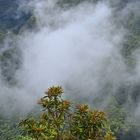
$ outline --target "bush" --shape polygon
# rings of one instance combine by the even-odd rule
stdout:
[[[110,130],[105,113],[101,111],[97,110],[93,110],[89,109],[88,105],[80,104],[73,106],[71,102],[67,100],[62,99],[62,97],[63,89],[58,86],[54,87],[54,86],[49,88],[47,92],[45,92],[45,96],[38,101],[39,105],[43,108],[43,112],[37,120],[33,118],[28,118],[20,122],[20,126],[27,132],[28,137],[29,137],[36,140],[115,140],[115,138]]]

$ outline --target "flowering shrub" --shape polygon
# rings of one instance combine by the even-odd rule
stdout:
[[[62,87],[56,86],[54,86],[49,88],[47,92],[45,92],[45,96],[39,100],[38,104],[43,108],[43,111],[37,121],[33,118],[28,118],[20,122],[20,126],[27,132],[28,136],[34,140],[115,140],[115,138],[109,128],[109,126],[107,122],[106,114],[104,112],[97,110],[93,110],[89,109],[88,105],[80,104],[77,105],[73,107],[71,102],[62,98],[63,91]]]

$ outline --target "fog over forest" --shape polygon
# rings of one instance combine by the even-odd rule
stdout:
[[[139,11],[140,7],[140,0],[115,0],[117,1],[109,0],[33,0],[28,1],[12,0],[0,0],[0,11],[5,11],[0,14],[0,96],[0,116],[10,118],[17,116],[23,116],[38,108],[37,101],[50,86],[55,85],[59,85],[63,87],[65,92],[64,96],[75,102],[87,103],[92,107],[105,110],[112,102],[115,99],[118,105],[122,107],[128,114],[125,119],[136,122],[139,127],[140,121],[140,54],[140,15]],[[138,135],[137,138],[131,138],[134,140],[139,140]]]

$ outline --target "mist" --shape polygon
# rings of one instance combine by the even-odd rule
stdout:
[[[64,89],[66,97],[74,101],[78,101],[90,104],[94,107],[94,103],[99,108],[105,108],[109,102],[111,97],[117,95],[123,85],[130,88],[129,92],[133,91],[133,87],[134,83],[139,83],[140,79],[140,74],[139,70],[140,66],[139,59],[139,51],[134,52],[134,57],[137,65],[133,68],[130,68],[125,62],[121,52],[126,34],[127,34],[127,30],[121,26],[116,21],[117,16],[114,16],[114,9],[109,2],[104,2],[104,1],[95,3],[87,2],[82,2],[76,6],[67,8],[63,8],[58,5],[57,1],[41,0],[42,1],[35,0],[19,6],[19,10],[23,10],[32,11],[36,19],[36,24],[33,30],[25,30],[18,35],[15,40],[16,47],[20,50],[21,54],[19,57],[20,61],[20,67],[16,70],[14,75],[16,83],[14,86],[5,83],[1,74],[0,83],[1,90],[0,95],[0,106],[5,115],[11,116],[9,115],[16,113],[23,114],[28,112],[36,106],[37,101],[50,86],[55,85],[61,85]],[[127,5],[125,9],[122,11],[122,15],[118,19],[119,22],[129,12],[131,5]],[[9,48],[10,46],[6,38],[4,45],[4,48]],[[136,116],[139,116],[139,103],[136,107]],[[129,95],[125,97],[131,102],[131,98]],[[95,101],[100,97],[99,104]],[[127,107],[127,104],[123,105]]]

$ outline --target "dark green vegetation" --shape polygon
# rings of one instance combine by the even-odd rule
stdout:
[[[20,29],[26,22],[30,17],[31,15],[29,12],[28,14],[21,12],[21,14],[20,12],[21,16],[18,16],[19,13],[17,13],[21,11],[18,11],[19,4],[17,3],[21,1],[15,0],[1,0],[0,3],[0,29],[3,28],[1,29],[11,30],[13,32],[17,33]]]
[[[29,12],[28,13],[24,13],[23,11],[17,11],[19,10],[18,8],[20,5],[18,0],[1,0],[0,3],[0,49],[2,49],[2,51],[0,53],[0,63],[2,78],[5,82],[9,84],[9,83],[13,85],[14,84],[16,83],[15,76],[15,71],[19,69],[21,64],[22,56],[20,49],[20,48],[17,47],[16,42],[18,34],[20,34],[25,31],[27,30],[31,30],[34,28],[35,24],[36,21],[34,16]],[[6,38],[6,45],[4,41]],[[17,12],[20,12],[20,16],[19,17],[19,13]],[[8,46],[10,47],[7,47]]]
[[[17,12],[18,5],[16,0],[0,0],[0,49],[4,49],[4,51],[0,52],[0,66],[1,70],[2,78],[7,84],[14,86],[16,84],[16,80],[14,77],[16,71],[20,68],[22,56],[20,49],[15,45],[17,35],[20,34],[26,30],[31,30],[35,27],[36,20],[32,13],[21,13],[21,16],[17,18]],[[140,136],[140,128],[139,124],[135,122],[132,118],[133,107],[137,107],[140,95],[139,83],[135,82],[130,86],[124,83],[118,90],[118,92],[115,97],[112,97],[112,100],[105,110],[110,126],[111,131],[114,133],[118,140],[139,140]],[[126,15],[125,20],[119,18],[123,9],[128,3],[132,3],[136,2],[140,5],[139,0],[116,0],[114,3],[114,0],[110,0],[112,7],[115,7],[115,14],[117,22],[120,22],[120,27],[122,26],[127,30],[127,34],[123,43],[121,52],[123,57],[126,64],[129,68],[130,72],[136,65],[135,59],[133,54],[140,46],[140,14],[135,11],[135,9],[131,10],[131,12]],[[27,119],[27,121],[23,121],[23,123],[27,124],[26,130],[27,130],[29,134],[29,138],[24,137],[22,138],[18,137],[23,133],[26,134],[25,132],[21,131],[17,124],[20,118],[15,118],[16,122],[10,119],[4,118],[2,114],[0,114],[1,117],[0,122],[0,140],[15,140],[17,139],[30,140],[32,136],[33,138],[34,132],[36,137],[41,137],[42,135],[40,133],[52,135],[53,138],[57,136],[59,131],[56,129],[60,129],[60,124],[56,126],[55,121],[50,120],[53,125],[52,129],[44,130],[45,126],[41,121],[45,121],[40,119],[36,120],[32,119]],[[76,131],[76,137],[80,138],[81,140],[88,136],[83,127],[79,130],[79,125],[75,126],[79,119],[78,116],[73,121],[74,130],[68,130],[71,131]],[[87,0],[60,0],[58,3],[60,6],[68,8],[72,6],[75,6],[82,2],[87,1]],[[6,37],[10,37],[9,44],[10,44],[8,49],[3,43]],[[33,122],[36,128],[32,131],[33,128],[31,128],[27,125]],[[61,119],[62,126],[61,127],[64,128],[64,119]],[[130,105],[124,108],[124,104],[127,102]],[[100,0],[88,0],[95,3]],[[50,130],[54,132],[52,133],[45,132]],[[131,102],[135,103],[132,108]],[[64,136],[66,132],[62,131]],[[130,97],[133,101],[129,101]],[[82,121],[78,123],[86,123]],[[73,113],[80,113],[76,111]],[[43,106],[42,102],[40,106]],[[86,122],[88,117],[86,116]],[[127,94],[129,90],[129,95]],[[89,113],[85,115],[89,115]],[[39,125],[43,125],[40,127]]]
[[[8,120],[7,118],[7,120],[3,118],[1,118],[0,121],[0,140],[16,140],[21,133],[19,131],[18,125],[16,124],[17,123],[11,120]]]

